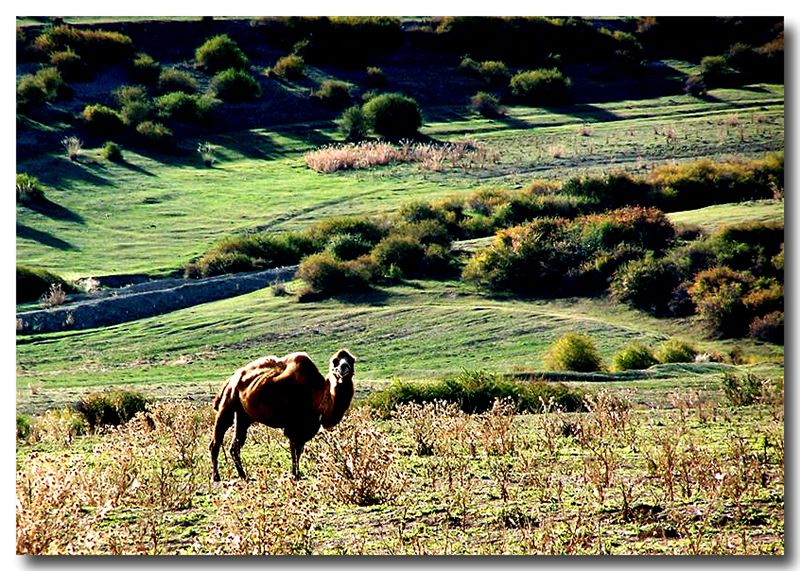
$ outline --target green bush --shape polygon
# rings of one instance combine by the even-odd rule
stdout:
[[[741,271],[749,271],[756,275],[782,275],[782,272],[776,272],[772,259],[780,253],[784,242],[784,223],[780,222],[751,222],[724,226],[711,238],[711,244],[715,251],[719,264]]]
[[[363,105],[363,111],[372,129],[379,135],[390,138],[414,137],[422,124],[422,116],[418,104],[413,98],[397,93],[388,93],[375,96]]]
[[[365,115],[361,106],[352,106],[345,110],[340,116],[337,122],[340,131],[348,142],[356,142],[361,141],[367,138],[370,130],[369,123]]]
[[[302,233],[287,233],[278,235],[262,232],[224,238],[218,241],[196,261],[185,266],[186,277],[205,277],[229,273],[297,264],[303,256],[315,251],[312,240]]]
[[[713,334],[723,337],[734,337],[744,335],[751,319],[743,301],[752,284],[752,277],[725,267],[716,267],[698,273],[688,291],[697,308],[698,313]]]
[[[537,381],[518,381],[507,379],[495,373],[484,371],[472,371],[464,370],[460,374],[431,382],[416,382],[395,381],[385,389],[371,393],[368,399],[369,405],[387,415],[399,405],[409,403],[419,404],[440,401],[457,404],[466,413],[480,413],[489,410],[497,399],[504,400],[511,403],[518,412],[542,412],[543,403],[551,402],[567,411],[578,411],[583,409],[583,393],[576,389],[571,389],[560,383]]]
[[[365,240],[362,236],[350,234],[337,234],[330,239],[325,249],[330,252],[338,259],[343,261],[356,259],[369,253],[373,249],[373,244]]]
[[[64,81],[60,71],[55,66],[41,68],[34,75],[28,74],[21,76],[17,84],[17,104],[24,108],[32,108],[46,101],[52,101],[66,98],[71,95],[72,91]]]
[[[150,119],[155,115],[155,107],[142,86],[123,85],[113,92],[114,97],[120,107],[120,115],[124,124],[129,126],[134,125]]]
[[[252,258],[241,252],[237,251],[228,252],[224,251],[212,251],[205,254],[195,262],[187,263],[184,269],[186,278],[193,278],[208,277],[243,272],[248,272],[257,269],[256,261]]]
[[[329,296],[344,293],[369,290],[373,275],[373,269],[368,257],[359,258],[355,260],[344,261],[337,259],[331,252],[323,252],[307,256],[300,264],[296,276],[307,284],[308,291],[315,296]]]
[[[689,75],[684,84],[684,90],[687,94],[697,98],[701,98],[707,95],[708,89],[706,83],[701,75]]]
[[[399,269],[404,277],[420,276],[424,275],[426,270],[425,256],[426,252],[425,246],[411,236],[393,235],[384,239],[376,245],[372,252],[376,265],[382,274],[388,274],[394,268]]]
[[[335,216],[320,221],[307,228],[303,235],[310,241],[314,250],[319,251],[325,248],[331,239],[340,235],[350,235],[355,236],[367,243],[373,245],[377,244],[386,234],[385,229],[375,221],[369,218],[354,216]]]
[[[114,390],[107,392],[90,394],[83,398],[74,405],[74,409],[81,414],[91,430],[104,426],[116,426],[132,419],[137,413],[145,411],[149,400],[138,392],[123,390]]]
[[[20,77],[17,83],[16,90],[16,97],[17,105],[24,109],[29,109],[35,107],[44,103],[46,99],[46,95],[42,85],[33,74],[27,74]]]
[[[16,203],[29,204],[39,202],[45,199],[45,195],[44,188],[36,177],[27,173],[16,173]]]
[[[50,57],[50,62],[61,74],[64,79],[70,81],[78,81],[87,79],[91,77],[89,68],[80,55],[70,49],[52,53]]]
[[[729,67],[725,56],[707,56],[702,58],[701,63],[701,75],[706,85],[713,87],[729,84],[733,70]]]
[[[164,120],[175,120],[190,123],[195,123],[204,121],[208,119],[213,108],[218,101],[207,95],[191,95],[179,91],[160,96],[154,99],[154,105],[159,119]]]
[[[295,53],[279,58],[269,72],[283,79],[294,81],[300,81],[305,77],[306,69],[306,65],[304,59]]]
[[[33,42],[33,48],[41,53],[51,54],[60,51],[73,50],[89,63],[115,63],[125,60],[131,55],[133,46],[131,38],[121,33],[97,29],[80,29],[65,25],[60,25],[45,29]]]
[[[695,347],[689,343],[676,339],[669,339],[661,344],[656,350],[654,354],[657,360],[662,363],[678,363],[693,362],[695,357],[698,353]]]
[[[673,299],[674,292],[682,282],[682,277],[678,267],[674,263],[662,258],[656,258],[651,252],[642,259],[629,261],[615,272],[610,287],[612,295],[616,300],[627,304],[657,316],[670,315],[670,303]]]
[[[107,141],[102,148],[102,154],[105,159],[111,162],[115,162],[117,163],[124,162],[124,160],[121,147],[116,143],[112,141]]]
[[[368,67],[366,73],[367,73],[365,83],[368,88],[379,89],[384,87],[388,84],[388,80],[383,70],[378,67]]]
[[[602,368],[602,359],[593,341],[588,335],[570,332],[566,334],[557,340],[550,348],[545,357],[545,363],[551,369],[557,371],[567,371],[590,372],[597,371]]]
[[[774,311],[760,317],[756,317],[749,325],[749,336],[754,339],[784,345],[784,311]]]
[[[747,406],[761,402],[764,397],[769,384],[769,380],[753,373],[748,372],[741,375],[726,370],[723,376],[722,388],[725,395],[729,402],[734,406]]]
[[[52,273],[42,269],[21,265],[16,265],[16,302],[21,303],[38,300],[43,295],[47,293],[53,285],[58,285],[66,293],[74,293],[76,289],[60,277]]]
[[[493,94],[480,91],[470,98],[470,108],[481,115],[488,118],[494,118],[504,115],[501,107],[499,98]]]
[[[149,121],[145,121],[137,125],[136,130],[139,141],[147,147],[155,150],[166,151],[173,150],[175,143],[173,133],[170,129],[161,123]]]
[[[155,84],[159,79],[161,72],[161,65],[151,56],[145,53],[137,53],[131,63],[129,71],[131,77],[135,82],[147,85]]]
[[[651,348],[639,343],[631,343],[621,349],[613,355],[612,359],[611,370],[616,371],[637,370],[646,369],[658,362],[655,357]]]
[[[107,106],[98,103],[86,106],[81,114],[82,122],[89,131],[96,134],[105,136],[118,134],[123,130],[124,126],[123,119],[119,112]]]
[[[196,49],[195,56],[196,65],[210,75],[214,75],[224,70],[231,69],[244,70],[249,66],[249,61],[236,42],[227,35],[223,34],[208,39],[200,46]]]
[[[571,82],[559,69],[541,69],[520,72],[512,77],[510,84],[512,94],[520,103],[536,106],[551,106],[564,105],[569,102],[569,93]]]
[[[30,435],[33,425],[32,418],[28,415],[17,412],[16,415],[16,436],[17,440],[22,440],[26,438]]]
[[[161,93],[167,93],[180,91],[191,94],[197,91],[198,87],[198,83],[190,73],[185,71],[174,68],[165,68],[160,71],[158,79],[158,91]]]
[[[241,70],[229,68],[215,75],[212,80],[210,86],[211,91],[220,99],[231,102],[239,102],[248,101],[260,97],[262,92],[259,82],[245,70]]]
[[[654,196],[660,206],[668,211],[698,209],[709,205],[771,198],[784,187],[783,162],[783,153],[769,154],[762,159],[746,161],[713,161],[705,159],[672,165],[667,164],[656,167],[648,174],[647,181],[653,188]]]
[[[351,102],[352,98],[351,92],[353,88],[353,84],[338,80],[324,80],[320,86],[312,95],[326,105],[335,109],[341,109]]]

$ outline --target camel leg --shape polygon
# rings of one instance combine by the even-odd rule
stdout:
[[[292,460],[292,474],[295,479],[301,479],[301,474],[299,468],[299,463],[300,457],[303,451],[305,443],[291,439],[290,440],[290,448]]]
[[[215,481],[220,481],[220,475],[218,469],[218,459],[219,451],[224,439],[225,434],[230,426],[233,424],[234,414],[232,410],[221,407],[216,416],[211,442],[209,446],[211,455],[213,479]]]
[[[247,478],[243,468],[240,455],[240,451],[246,440],[247,431],[251,423],[250,419],[243,411],[237,411],[235,415],[235,436],[230,451],[239,477],[246,480]]]

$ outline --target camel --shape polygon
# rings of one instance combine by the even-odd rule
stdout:
[[[317,434],[321,426],[328,430],[340,422],[351,403],[354,393],[353,381],[355,358],[347,349],[339,349],[330,359],[328,373],[324,378],[306,352],[295,352],[282,357],[268,356],[256,360],[238,369],[227,379],[213,403],[217,412],[210,447],[214,481],[219,481],[218,456],[226,431],[234,424],[235,434],[230,450],[239,478],[247,479],[240,457],[240,451],[245,442],[248,427],[255,422],[282,429],[290,444],[293,478],[300,479],[299,460],[306,443]]]

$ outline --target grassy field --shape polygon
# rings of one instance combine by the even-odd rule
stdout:
[[[657,319],[602,299],[565,299],[542,301],[489,298],[457,282],[413,281],[362,296],[302,304],[292,296],[275,296],[270,289],[107,328],[18,337],[17,374],[18,407],[29,412],[73,400],[81,393],[117,386],[137,387],[155,395],[191,395],[209,400],[221,383],[237,367],[264,354],[280,355],[305,347],[317,362],[324,362],[337,347],[349,347],[359,359],[358,380],[365,392],[395,379],[413,380],[437,377],[465,368],[504,372],[543,370],[543,356],[550,344],[567,331],[582,331],[594,337],[607,366],[614,352],[633,340],[654,346],[671,336],[693,341],[701,350],[726,354],[738,345],[759,369],[776,379],[782,376],[783,348],[744,340],[713,341],[705,339],[701,326],[684,320]],[[722,370],[697,365],[663,371],[662,378],[620,382],[619,386],[635,387],[648,403],[662,401],[665,387],[694,386],[717,391]],[[289,284],[290,291],[299,284]]]
[[[757,154],[783,148],[783,92],[781,86],[757,86],[752,90],[718,90],[710,103],[684,96],[632,102],[615,102],[567,112],[512,108],[504,122],[481,119],[429,124],[421,132],[442,141],[470,138],[496,152],[500,161],[481,169],[465,172],[461,170],[425,171],[414,165],[400,165],[366,171],[319,174],[305,167],[302,154],[320,145],[338,140],[330,125],[294,125],[281,130],[237,132],[207,137],[217,148],[218,164],[206,169],[195,149],[199,141],[184,141],[185,154],[175,157],[148,157],[124,150],[126,162],[116,165],[100,158],[97,150],[87,150],[79,162],[71,162],[63,155],[47,154],[17,164],[18,172],[33,172],[47,185],[50,204],[35,211],[17,206],[17,259],[71,277],[128,273],[164,273],[177,269],[222,236],[255,228],[282,230],[301,228],[317,220],[333,215],[390,212],[411,199],[426,199],[487,187],[519,188],[534,178],[565,178],[581,173],[620,168],[641,169],[663,161],[718,156]],[[587,121],[591,126],[590,136],[579,135],[579,127]]]
[[[673,410],[632,410],[626,400],[600,393],[591,399],[592,413],[519,415],[501,404],[481,415],[466,415],[452,409],[420,405],[402,408],[389,421],[377,420],[366,407],[353,410],[339,427],[310,441],[303,459],[304,480],[289,479],[287,441],[272,429],[254,427],[242,458],[255,479],[245,482],[230,479],[233,468],[223,459],[223,482],[212,483],[205,438],[210,428],[210,411],[182,403],[151,407],[148,421],[142,417],[104,435],[64,441],[63,422],[53,419],[17,449],[17,550],[25,553],[198,554],[464,555],[521,554],[784,554],[783,467],[784,463],[782,401],[757,406],[733,408],[698,399],[694,392],[672,391]],[[57,514],[45,524],[44,513]]]
[[[301,302],[301,280],[110,327],[16,336],[16,552],[43,554],[699,554],[784,554],[784,346],[749,338],[717,339],[698,316],[660,319],[615,301],[609,296],[528,298],[478,290],[461,279],[399,279],[379,281],[367,292]],[[428,52],[408,19],[403,49],[383,59],[389,89],[412,93],[424,107],[420,139],[434,144],[469,141],[492,158],[470,166],[405,164],[321,174],[306,166],[306,153],[344,141],[326,107],[310,95],[323,79],[348,79],[360,95],[368,88],[365,69],[315,63],[301,81],[258,75],[265,95],[245,105],[224,103],[205,127],[169,122],[178,136],[173,155],[123,147],[124,161],[108,162],[99,147],[86,147],[74,162],[57,145],[85,104],[103,100],[129,75],[122,63],[109,65],[87,82],[73,82],[75,97],[17,111],[19,172],[34,174],[44,186],[47,200],[16,205],[16,262],[49,270],[69,279],[122,274],[173,275],[223,237],[254,230],[293,231],[339,215],[389,216],[408,203],[491,189],[525,190],[535,178],[557,180],[620,171],[642,176],[658,165],[688,161],[749,159],[784,150],[784,86],[771,83],[712,89],[702,99],[684,94],[544,108],[509,106],[491,120],[466,108],[478,78],[465,75],[455,52]],[[305,449],[302,480],[290,479],[288,441],[276,430],[254,425],[242,455],[252,481],[234,481],[231,461],[223,454],[221,483],[213,483],[207,445],[213,419],[212,398],[233,370],[258,357],[304,350],[320,365],[342,346],[356,354],[356,402],[337,429],[317,435]],[[441,403],[372,411],[369,398],[388,386],[470,377],[559,381],[585,405],[569,413],[544,404],[539,415],[498,401],[491,410],[470,415]],[[151,48],[164,66],[186,69],[205,29],[235,30],[257,74],[286,51],[265,41],[247,21],[168,24],[182,40],[145,46],[151,25],[127,18],[77,17],[67,22],[116,26],[138,33],[136,50]],[[573,101],[676,92],[698,64],[663,60],[627,78],[623,61],[593,62],[575,66]],[[776,198],[668,213],[674,225],[711,233],[730,223],[784,221],[784,201]],[[148,397],[147,411],[122,424],[93,430],[72,406],[84,396],[125,388]],[[645,369],[609,372],[614,354],[635,341],[653,348],[678,338],[705,354],[694,362],[657,364]],[[553,372],[546,355],[556,340],[571,332],[587,333],[595,343],[604,365],[598,373]],[[777,275],[747,299],[772,318],[763,331],[784,318],[768,304],[783,303],[783,280]],[[30,50],[18,64],[17,75],[35,71],[38,55]],[[214,165],[205,167],[197,145],[213,145]],[[592,260],[616,269],[625,251]],[[455,243],[468,254],[494,238]],[[449,94],[425,84],[442,72]],[[17,18],[17,27],[41,26],[47,18]],[[751,394],[731,386],[732,378],[754,383]],[[770,260],[769,272],[781,271],[782,252]],[[779,196],[776,181],[757,196]],[[210,78],[192,67],[204,89]],[[420,67],[422,53],[437,60]]]

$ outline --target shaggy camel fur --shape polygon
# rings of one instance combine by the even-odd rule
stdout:
[[[353,381],[355,358],[347,349],[340,349],[330,359],[328,374],[324,378],[309,356],[303,352],[292,353],[280,358],[273,356],[262,357],[238,369],[226,381],[214,402],[216,417],[210,448],[214,480],[219,482],[218,455],[225,434],[230,426],[235,425],[235,435],[230,451],[239,477],[246,479],[239,453],[245,442],[247,430],[252,423],[259,422],[274,428],[282,428],[290,443],[293,477],[300,478],[299,461],[305,444],[323,427],[329,430],[342,419],[352,400],[354,393]]]

